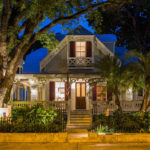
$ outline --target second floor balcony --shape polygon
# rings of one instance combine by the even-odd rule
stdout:
[[[68,67],[92,67],[92,58],[90,57],[73,57],[75,58],[69,57],[68,60]]]
[[[84,67],[82,68],[92,67],[93,60],[92,49],[92,42],[90,41],[72,41],[70,42],[70,46],[69,53],[67,63],[69,68],[72,67],[70,68],[75,68]]]

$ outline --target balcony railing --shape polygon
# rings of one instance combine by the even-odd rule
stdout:
[[[92,67],[92,57],[74,57],[76,58],[69,57],[68,60],[68,66],[71,67]]]

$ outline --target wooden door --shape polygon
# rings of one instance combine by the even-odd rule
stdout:
[[[86,84],[82,82],[83,83],[76,83],[76,109],[86,109],[86,98],[85,100],[86,92]]]

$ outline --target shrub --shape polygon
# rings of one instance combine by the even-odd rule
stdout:
[[[146,132],[150,132],[150,117],[148,113],[146,115],[144,119],[142,121],[141,116],[141,114],[139,113],[124,113],[124,115],[123,119],[118,111],[115,111],[113,114],[107,117],[102,114],[100,115],[94,116],[93,121],[93,128],[95,131],[102,130],[98,127],[108,127],[108,132],[120,132],[137,133]],[[107,132],[106,129],[103,128],[105,132]]]
[[[41,105],[37,105],[30,108],[26,106],[22,106],[18,108],[13,108],[12,111],[12,118],[11,122],[4,122],[4,120],[0,126],[0,132],[58,132],[63,131],[66,127],[66,116],[61,112],[53,110],[52,108],[48,109],[45,108]]]

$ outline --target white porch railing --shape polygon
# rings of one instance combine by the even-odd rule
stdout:
[[[68,57],[68,66],[71,67],[91,67],[92,65],[92,57],[73,57],[75,58],[70,57],[69,59]]]
[[[38,104],[40,104],[47,108],[53,108],[54,110],[67,111],[67,103],[69,102],[65,101],[13,101],[12,103],[12,107],[28,106],[30,107],[34,106]]]
[[[114,101],[113,101],[108,104],[104,101],[94,101],[92,102],[93,108],[93,114],[98,114],[105,113],[108,108],[110,112],[112,112],[116,110],[117,108],[117,106]],[[142,101],[140,100],[137,100],[133,101],[121,101],[121,106],[124,112],[136,112],[140,111],[141,105],[142,105]],[[150,107],[148,107],[147,111],[150,111]]]

